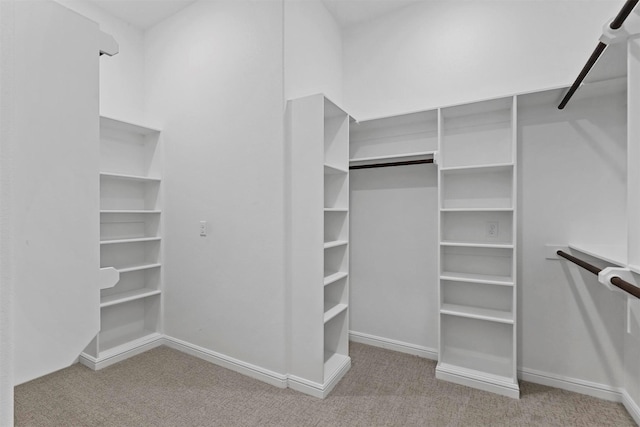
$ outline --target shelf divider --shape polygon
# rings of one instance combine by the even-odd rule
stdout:
[[[324,315],[324,322],[325,324],[347,309],[349,305],[345,304],[337,304],[328,310],[327,310]]]
[[[502,323],[513,324],[514,322],[513,316],[511,312],[475,307],[453,304],[443,303],[441,306],[440,313],[450,315],[469,318],[489,321]]]
[[[449,272],[445,271],[441,273],[440,279],[444,280],[485,284],[492,284],[496,285],[513,286],[514,284],[512,277],[502,276],[497,276],[477,274],[464,273],[454,272]]]
[[[134,290],[111,295],[107,296],[101,298],[100,307],[102,308],[124,303],[161,294],[161,290],[155,289],[145,288]]]

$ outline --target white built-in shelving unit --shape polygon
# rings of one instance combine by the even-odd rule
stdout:
[[[517,398],[519,394],[516,367],[517,360],[516,295],[516,101],[515,97],[499,99],[439,109],[439,187],[440,225],[439,277],[440,312],[439,361],[436,372],[438,378]]]
[[[290,199],[291,227],[290,231],[291,271],[291,360],[289,383],[291,388],[322,398],[326,396],[349,368],[351,363],[348,346],[349,314],[349,183],[348,158],[349,115],[321,94],[288,101],[287,118],[289,126],[288,141],[290,153]]]
[[[159,130],[106,117],[100,118],[100,268],[114,268],[120,276],[116,284],[100,290],[100,332],[81,356],[81,362],[94,369],[99,369],[159,344],[161,339],[162,249],[161,147]]]
[[[356,123],[352,128],[350,134],[350,166],[356,166],[433,159],[437,148],[437,110],[371,119]]]

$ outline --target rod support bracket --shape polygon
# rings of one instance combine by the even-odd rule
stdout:
[[[615,286],[611,282],[612,277],[618,277],[627,282],[637,287],[640,287],[634,275],[630,270],[626,268],[616,267],[607,267],[602,270],[598,275],[599,282],[610,290],[618,293],[625,296],[630,296],[627,292]]]
[[[630,37],[634,35],[640,34],[640,20],[635,17],[629,19],[618,29],[612,29],[611,24],[615,18],[610,19],[602,28],[602,34],[599,40],[603,43],[609,45],[624,42]]]

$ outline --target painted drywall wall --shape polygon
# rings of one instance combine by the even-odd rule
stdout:
[[[351,227],[350,240],[350,329],[355,333],[354,340],[369,339],[362,342],[376,343],[379,338],[405,345],[404,351],[431,357],[437,354],[438,340],[437,245],[438,198],[437,169],[432,165],[409,166],[352,171],[350,175],[351,183],[350,218]]]
[[[339,104],[342,102],[342,37],[341,30],[333,17],[328,11],[321,0],[289,0],[284,2],[284,48],[285,60],[284,65],[285,99],[292,99],[323,92],[329,99]]]
[[[113,36],[119,44],[119,53],[112,57],[102,57],[100,61],[100,114],[128,121],[145,123],[144,98],[143,94],[144,86],[144,32],[135,26],[123,21],[100,8],[92,2],[84,0],[54,0],[64,6],[86,17],[99,24],[101,30]]]
[[[13,320],[14,340],[14,383],[19,384],[71,365],[99,330],[99,251],[97,243],[99,238],[98,213],[99,209],[98,156],[98,80],[100,31],[95,23],[51,1],[26,1],[15,3],[15,25],[12,41],[15,47],[12,67],[14,96],[12,100],[13,115],[11,152],[10,235],[14,290]]]
[[[146,104],[148,113],[162,125],[165,153],[164,183],[166,199],[164,245],[164,328],[167,335],[251,364],[280,373],[286,373],[285,363],[284,169],[282,3],[276,2],[234,1],[199,1],[147,31],[145,36]],[[208,237],[199,237],[199,221],[208,221]]]
[[[436,1],[420,2],[373,21],[343,29],[344,105],[358,119],[389,115],[478,100],[562,85],[572,82],[594,48],[601,33],[602,24],[618,12],[619,2],[597,1],[526,1],[480,1],[468,2]]]
[[[626,241],[626,103],[624,88],[605,84],[584,89],[564,111],[557,110],[556,105],[562,94],[560,90],[519,97],[518,140],[520,252],[518,262],[518,300],[519,366],[525,374],[535,375],[523,379],[545,380],[535,374],[562,380],[575,379],[602,385],[604,389],[623,386],[622,366],[624,349],[625,300],[599,284],[597,277],[565,261],[545,259],[545,244],[618,244]],[[578,256],[597,265],[601,263],[584,255]]]
[[[12,104],[15,97],[12,68],[7,64],[13,64],[15,47],[12,42],[14,27],[14,2],[0,2],[0,180],[0,234],[2,238],[0,242],[0,425],[12,425],[14,417],[13,374],[13,296],[11,230],[11,204],[7,202],[11,195],[12,146],[14,142],[12,138],[14,121]]]

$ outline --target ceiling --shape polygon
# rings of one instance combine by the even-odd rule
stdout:
[[[121,19],[140,28],[145,29],[149,28],[184,8],[197,0],[89,0],[104,10]]]
[[[107,12],[127,22],[143,29],[148,29],[197,0],[89,0]],[[343,28],[359,23],[371,20],[422,0],[321,0],[339,24]]]
[[[322,0],[325,5],[343,29],[355,24],[372,20],[402,8],[419,2],[424,0]]]

